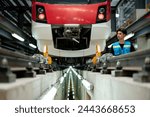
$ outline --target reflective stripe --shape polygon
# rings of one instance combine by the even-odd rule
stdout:
[[[130,45],[124,45],[124,47],[129,48],[132,46]]]
[[[119,44],[118,46],[113,46],[113,48],[120,48]]]

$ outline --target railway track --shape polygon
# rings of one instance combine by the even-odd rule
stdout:
[[[117,65],[117,62],[119,62],[119,66],[123,68],[121,69],[132,71],[142,71],[142,69],[145,64],[145,60],[150,58],[150,49],[146,49],[148,50],[136,51],[128,54],[117,56],[106,56],[108,55],[101,56],[97,62],[96,66],[94,67],[97,69],[104,69],[102,68],[107,67],[107,69],[112,70],[116,69]]]
[[[95,66],[92,65],[92,64],[88,66],[87,70],[90,70],[94,72],[101,72],[103,74],[112,74],[117,77],[118,76],[130,76],[136,79],[137,80],[144,81],[150,81],[150,49],[146,49],[148,50],[144,50],[133,52],[125,55],[115,56],[117,57],[111,56],[105,56],[105,55],[99,58],[99,60]],[[138,77],[139,79],[136,78]],[[146,77],[146,80],[145,79]]]

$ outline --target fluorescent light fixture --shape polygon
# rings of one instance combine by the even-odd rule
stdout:
[[[73,98],[75,101],[75,96],[73,94]]]
[[[36,38],[34,37],[36,36],[32,35],[33,38]]]
[[[78,74],[77,76],[79,80],[80,79],[81,81],[82,76]]]
[[[15,33],[10,34],[15,38],[23,42],[25,39],[24,39],[17,34]]]
[[[68,75],[65,73],[64,76],[65,77]]]
[[[72,71],[71,72],[70,70],[69,75],[72,75]]]
[[[126,40],[134,36],[134,33],[132,33],[128,34],[127,36],[125,36],[124,40]]]
[[[73,74],[78,75],[76,71],[72,68],[70,69],[75,73]]]
[[[52,87],[50,91],[41,99],[44,100],[54,100],[54,98],[57,92],[57,88],[56,87]]]
[[[60,79],[60,83],[62,84],[64,80],[64,79],[63,75]]]
[[[68,68],[66,73],[68,74],[69,70],[70,72],[71,66],[68,67],[70,68]]]
[[[67,71],[67,75],[70,70],[70,67]]]
[[[82,78],[81,74],[80,76],[71,66],[71,69],[78,78],[79,79],[81,80]]]
[[[117,14],[119,13],[115,14],[116,18],[119,18],[119,14]]]
[[[36,48],[36,46],[34,44],[30,43],[29,42],[29,46],[33,47],[31,48]]]
[[[107,47],[110,48],[112,47],[112,44],[111,44]]]
[[[85,87],[87,90],[93,90],[94,86],[89,82],[88,81],[83,79],[82,82],[82,83]]]

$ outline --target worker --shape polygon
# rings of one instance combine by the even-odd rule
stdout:
[[[135,49],[133,45],[130,41],[125,41],[125,39],[124,39],[127,34],[127,31],[125,29],[121,28],[119,28],[116,32],[117,37],[119,41],[112,44],[111,48],[108,52],[108,48],[106,47],[105,49],[106,53],[111,53],[115,56],[122,55],[120,54],[125,54],[135,51]]]

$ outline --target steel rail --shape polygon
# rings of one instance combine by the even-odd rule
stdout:
[[[144,70],[145,70],[145,66],[147,70],[147,66],[150,66],[149,63],[147,65],[145,62],[148,57],[150,60],[150,49],[146,49],[148,50],[140,50],[127,54],[118,56],[114,56],[110,57],[110,55],[108,58],[106,57],[105,61],[100,60],[100,57],[99,59],[99,63],[98,61],[95,67],[91,66],[89,66],[94,68],[88,68],[91,69],[93,71],[98,72],[102,70],[105,71],[107,71],[108,74],[110,74],[112,70],[116,70],[118,69],[117,67],[118,61],[119,63],[120,69],[127,73],[131,74],[133,73],[140,72]]]
[[[41,65],[46,68],[48,68],[49,65],[48,64],[40,63],[35,59],[31,57],[33,56],[31,56],[25,55],[25,54],[14,51],[12,51],[2,48],[0,48],[0,66],[2,65],[2,61],[4,58],[7,59],[9,67],[13,68],[15,67],[19,68],[17,67],[21,68],[19,67],[27,67],[30,61],[32,64],[32,66],[36,68],[41,66]]]
[[[150,49],[145,50],[137,51],[127,54],[118,56],[110,58],[111,59],[108,59],[107,63],[109,67],[111,66],[115,67],[113,66],[116,66],[116,62],[119,61],[121,63],[122,67],[130,67],[135,68],[133,67],[138,68],[139,68],[143,67],[146,57],[150,57]]]

